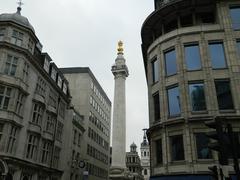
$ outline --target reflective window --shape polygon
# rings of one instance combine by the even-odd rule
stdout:
[[[164,54],[165,58],[165,62],[166,74],[167,76],[172,75],[177,73],[176,57],[176,53],[175,50],[170,50],[172,51],[169,51]]]
[[[230,7],[230,14],[232,22],[232,26],[234,30],[239,29],[240,29],[240,7]]]
[[[191,103],[192,111],[199,111],[206,110],[206,104],[205,100],[204,87],[203,83],[195,83],[193,84],[189,84],[189,94]]]
[[[217,43],[211,43],[209,44],[210,52],[210,59],[211,57],[212,66],[214,69],[225,68],[226,68],[225,55],[224,50],[223,43],[219,42]]]
[[[185,47],[185,59],[188,71],[189,70],[197,70],[201,69],[201,63],[199,50],[199,46],[197,45],[188,45],[186,46]]]
[[[232,109],[234,108],[233,103],[231,92],[230,82],[227,80],[217,80],[216,82],[215,80],[216,94],[217,94],[218,106],[220,110]]]
[[[152,60],[152,71],[153,83],[155,83],[159,81],[159,62],[156,58],[153,62]]]
[[[159,93],[157,93],[153,95],[154,110],[154,120],[157,121],[160,119],[160,108],[159,97]]]
[[[209,139],[206,135],[205,133],[196,133],[195,136],[196,140],[197,156],[198,159],[211,159],[212,157],[212,155],[210,149],[208,147]]]
[[[184,154],[183,138],[182,135],[174,135],[176,136],[171,136],[170,138],[171,156],[171,160],[174,161],[184,160],[185,159]]]
[[[155,143],[156,147],[156,163],[158,164],[162,164],[163,160],[162,155],[162,143],[161,139],[158,139],[158,141],[157,139]]]
[[[173,87],[175,88],[171,88],[167,90],[168,98],[168,110],[169,116],[175,116],[180,115],[181,111],[180,106],[179,88],[177,87]]]

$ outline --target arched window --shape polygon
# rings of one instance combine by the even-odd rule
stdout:
[[[147,173],[147,169],[144,169],[144,175],[145,175],[149,174]]]

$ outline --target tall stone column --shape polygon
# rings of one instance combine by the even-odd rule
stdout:
[[[128,174],[126,167],[126,160],[125,162],[126,154],[126,108],[125,85],[125,81],[127,76],[128,78],[128,69],[125,63],[125,60],[123,54],[123,44],[120,40],[118,43],[118,52],[117,57],[115,61],[115,64],[113,65],[111,70],[114,76],[115,81],[114,98],[113,120],[112,139],[112,165],[110,171],[110,179],[115,179],[119,180],[124,179],[129,179]]]

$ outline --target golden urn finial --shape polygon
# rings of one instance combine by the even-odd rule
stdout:
[[[118,41],[118,49],[117,47],[118,54],[123,54],[123,49],[124,51],[123,47],[123,43],[120,39],[120,41]]]

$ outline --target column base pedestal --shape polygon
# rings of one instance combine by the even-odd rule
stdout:
[[[119,167],[110,167],[109,178],[111,180],[131,180],[133,179],[133,175],[132,174],[127,168]]]

